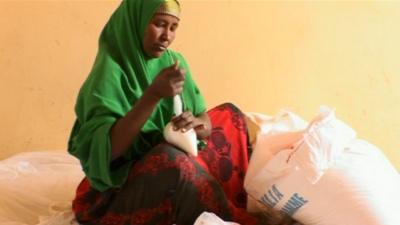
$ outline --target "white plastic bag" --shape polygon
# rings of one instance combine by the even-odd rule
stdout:
[[[71,204],[77,186],[84,176],[79,161],[64,151],[48,151],[44,152],[31,152],[21,153],[1,161],[0,162],[0,218],[1,224],[8,225],[16,224],[20,225],[52,224],[50,223],[44,223],[57,215],[72,215]],[[58,223],[51,223],[54,224],[74,224],[71,216],[68,221],[61,220],[62,216],[58,218]]]
[[[228,222],[224,221],[218,217],[218,216],[213,213],[207,212],[203,212],[196,220],[194,224],[195,225],[240,225],[240,224],[232,222]]]

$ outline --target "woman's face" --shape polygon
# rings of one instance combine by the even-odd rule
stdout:
[[[143,46],[144,51],[149,57],[154,58],[159,57],[167,50],[168,46],[172,43],[175,38],[175,34],[179,24],[179,19],[173,16],[164,14],[155,14],[149,23],[147,27],[144,35]]]

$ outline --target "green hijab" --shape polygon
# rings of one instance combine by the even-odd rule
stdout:
[[[148,120],[142,128],[140,134],[133,140],[133,144],[123,157],[111,163],[110,129],[115,122],[129,111],[161,70],[173,64],[177,58],[180,62],[180,66],[186,70],[186,78],[182,95],[185,109],[190,111],[196,116],[206,111],[204,100],[192,78],[187,64],[181,54],[169,50],[163,54],[159,58],[149,59],[144,53],[142,46],[145,30],[154,13],[163,2],[163,0],[124,0],[111,17],[101,33],[98,52],[92,70],[80,90],[75,108],[77,117],[68,144],[68,152],[79,159],[83,169],[92,186],[101,192],[112,187],[119,187],[124,183],[134,160],[139,159],[147,152],[163,140],[162,132],[165,126],[171,119],[173,115],[173,102],[171,97],[162,99]]]

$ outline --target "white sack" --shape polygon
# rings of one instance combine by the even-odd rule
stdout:
[[[245,187],[249,195],[265,205],[288,214],[298,221],[306,225],[391,225],[400,224],[400,193],[400,178],[396,170],[378,148],[365,141],[356,138],[355,133],[349,126],[335,118],[329,111],[323,110],[316,121],[307,131],[303,141],[294,150],[288,149],[283,149],[272,156],[263,152],[269,149],[268,143],[258,139],[255,145],[254,153],[250,161],[249,169],[253,172],[246,174]],[[254,158],[267,155],[267,158]],[[299,127],[292,127],[294,131]]]

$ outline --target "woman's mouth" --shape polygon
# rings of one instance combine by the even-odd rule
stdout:
[[[158,51],[165,51],[167,48],[165,46],[161,45],[154,45],[154,49]]]

